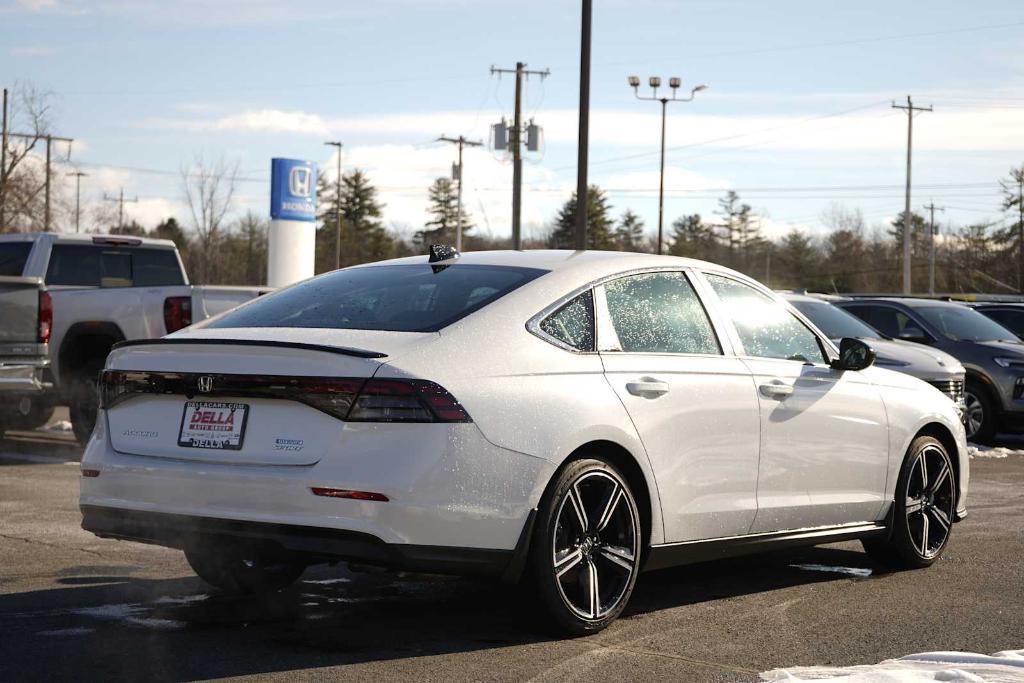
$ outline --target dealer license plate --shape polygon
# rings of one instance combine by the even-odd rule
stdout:
[[[178,441],[178,446],[195,448],[237,450],[242,448],[248,410],[248,405],[237,403],[197,401],[186,401]]]

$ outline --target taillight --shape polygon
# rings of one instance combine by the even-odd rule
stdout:
[[[192,325],[191,296],[167,297],[164,302],[164,319],[166,331],[169,334]]]
[[[41,291],[38,298],[38,342],[42,344],[48,343],[51,337],[53,313],[52,298],[49,292]]]
[[[102,407],[109,409],[118,403],[139,394],[253,398],[288,400],[302,403],[344,421],[367,422],[472,422],[471,417],[449,392],[434,382],[419,380],[380,379],[255,375],[211,374],[107,370],[101,376],[101,391]],[[200,391],[199,379],[210,380]]]
[[[347,421],[382,422],[470,422],[471,418],[454,397],[442,387],[433,382],[418,380],[371,379],[366,382],[356,399],[348,416]]]

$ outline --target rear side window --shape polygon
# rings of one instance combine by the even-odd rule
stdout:
[[[609,315],[622,352],[648,353],[721,354],[721,349],[706,313],[697,295],[682,272],[659,272],[624,277],[604,284]]]
[[[174,250],[167,249],[127,249],[114,247],[70,244],[57,244],[52,247],[46,278],[46,284],[88,287],[172,286],[184,284],[184,278]]]
[[[541,269],[459,264],[436,268],[424,264],[350,268],[326,274],[265,296],[225,315],[208,326],[215,328],[284,327],[381,330],[390,331],[435,332],[488,305],[503,296],[547,272]]]
[[[898,338],[904,329],[909,324],[913,327],[918,327],[904,312],[887,306],[875,306],[865,305],[863,306],[851,306],[846,309],[873,327],[889,337]]]
[[[999,323],[1019,336],[1024,335],[1024,311],[1015,310],[999,309],[992,310],[982,309],[983,314]]]
[[[540,325],[541,330],[550,336],[577,350],[584,351],[593,351],[595,344],[594,310],[592,291],[588,291],[572,299],[542,321]]]
[[[33,244],[32,242],[5,242],[0,244],[0,276],[21,276],[23,271]]]

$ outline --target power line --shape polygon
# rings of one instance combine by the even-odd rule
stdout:
[[[484,146],[482,141],[470,141],[461,135],[457,138],[451,138],[443,135],[436,140],[438,141],[456,144],[458,148],[458,160],[457,165],[453,166],[453,179],[457,180],[458,185],[457,200],[456,229],[456,250],[461,252],[462,248],[463,218],[462,206],[463,184],[463,146],[476,147]]]
[[[120,190],[119,196],[115,197],[110,197],[104,194],[103,201],[118,202],[118,230],[122,231],[124,227],[124,203],[138,203],[139,201],[138,197],[130,199],[125,199],[124,194],[124,189],[123,186]]]

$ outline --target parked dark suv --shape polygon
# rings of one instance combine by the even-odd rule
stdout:
[[[882,333],[895,338],[925,344],[946,352],[958,359],[966,369],[965,402],[966,406],[965,425],[969,439],[983,443],[990,442],[998,431],[1024,432],[1024,345],[1013,332],[973,309],[962,304],[924,299],[899,298],[841,300],[833,302],[857,316]]]
[[[994,320],[1014,333],[1019,338],[1024,339],[1024,304],[1020,303],[973,303],[968,305],[984,315]]]

